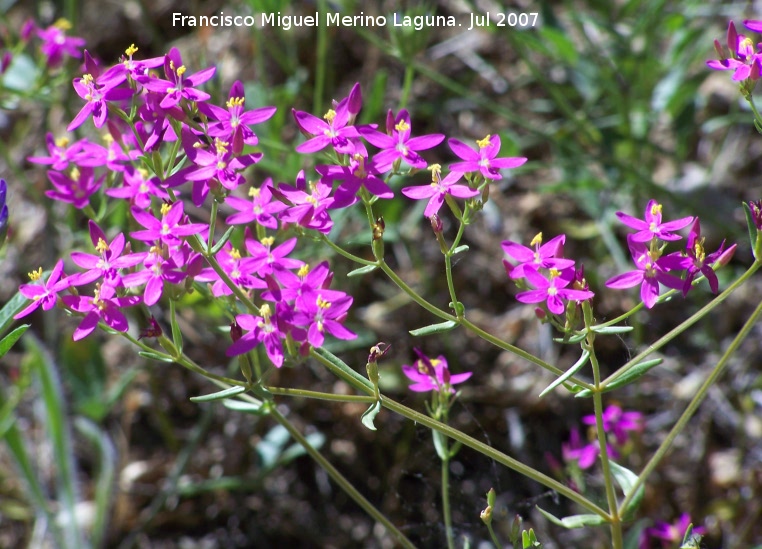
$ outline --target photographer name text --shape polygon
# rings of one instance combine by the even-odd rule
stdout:
[[[523,28],[536,26],[539,14],[535,12],[524,12],[494,13],[490,12],[465,14],[461,17],[440,15],[422,15],[412,16],[396,13],[389,16],[379,15],[367,15],[362,12],[355,15],[343,15],[336,12],[316,13],[308,15],[290,15],[279,12],[244,16],[226,14],[222,11],[214,15],[185,15],[180,12],[172,12],[172,26],[189,27],[244,27],[277,28],[287,31],[294,28],[311,27],[383,27],[390,26],[420,30],[427,28],[450,27],[461,27],[467,30],[491,27],[514,27]]]

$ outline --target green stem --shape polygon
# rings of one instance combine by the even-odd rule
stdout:
[[[706,396],[709,390],[716,382],[722,374],[729,360],[735,353],[756,323],[762,315],[762,303],[760,303],[741,329],[691,401],[681,416],[657,450],[638,476],[636,481],[625,498],[620,505],[620,512],[624,512],[628,507],[640,487],[651,474],[666,454],[675,438],[681,433],[685,426]]]
[[[726,299],[762,266],[762,261],[755,261],[744,274],[739,277],[735,282],[713,300],[672,330],[663,336],[625,364],[607,378],[601,384],[601,390],[603,390],[611,383],[622,376],[649,355],[660,348],[679,335],[706,315]]]
[[[271,387],[267,386],[266,390],[275,395],[289,396],[341,402],[358,402],[369,403],[376,402],[376,398],[372,396],[356,395],[342,395],[290,388]]]
[[[249,312],[255,314],[259,314],[259,309],[241,289],[239,286],[232,281],[224,270],[217,261],[214,255],[212,255],[207,251],[202,252],[208,263],[239,300],[245,305]],[[204,244],[198,235],[193,235],[199,248],[203,248]]]
[[[397,542],[404,548],[415,549],[414,544],[380,511],[357,490],[323,455],[312,446],[309,442],[293,425],[289,420],[278,411],[276,406],[271,406],[270,415],[289,432],[292,437],[301,445],[314,461],[323,469],[344,492],[349,496],[369,515],[384,526],[390,534],[395,537]]]
[[[449,492],[449,457],[441,460],[441,494],[443,513],[448,549],[455,549],[454,536],[453,537],[452,519]],[[447,439],[443,439],[443,445],[445,455],[449,455],[449,444]]]
[[[430,417],[407,407],[385,396],[381,395],[382,406],[414,422],[441,433],[501,464],[555,491],[591,512],[600,516],[606,520],[610,520],[609,514],[604,510],[581,494],[554,479],[470,436]],[[311,356],[317,360],[333,373],[356,389],[370,395],[374,395],[374,387],[370,381],[354,373],[347,372],[329,359],[327,351],[322,348],[321,353],[311,351]]]
[[[321,233],[321,237],[320,240],[342,256],[354,262],[366,266],[375,265],[378,263],[375,261],[370,261],[359,257],[345,250],[333,242],[325,235]]]
[[[612,537],[612,545],[614,549],[622,549],[623,544],[621,518],[618,512],[616,496],[614,489],[614,481],[608,455],[607,436],[604,428],[602,395],[600,391],[600,367],[591,341],[590,344],[585,346],[590,353],[590,360],[593,371],[594,382],[593,399],[596,422],[596,428],[604,479],[607,502],[610,513],[610,525]]]

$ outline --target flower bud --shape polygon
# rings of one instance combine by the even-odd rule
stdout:
[[[436,213],[429,218],[433,230],[436,235],[442,234],[443,230],[443,224],[441,219]]]
[[[728,264],[732,258],[737,248],[737,244],[733,244],[718,257],[715,263],[719,268]]]
[[[233,342],[237,342],[243,335],[242,328],[236,323],[235,319],[230,326],[230,335]]]
[[[362,107],[362,98],[361,87],[358,81],[353,87],[349,94],[347,106],[350,117],[353,120],[360,111]]]

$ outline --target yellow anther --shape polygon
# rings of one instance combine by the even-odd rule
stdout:
[[[541,245],[543,237],[542,232],[538,232],[535,236],[530,243],[530,246],[534,246]]]
[[[147,179],[149,175],[149,173],[147,169],[140,167],[142,168],[138,168],[138,172],[141,176],[142,179]]]
[[[227,108],[232,108],[237,106],[241,106],[244,104],[245,98],[241,97],[234,97],[229,99],[226,103]]]
[[[430,359],[430,361],[431,365],[435,367],[441,364],[442,361],[440,359],[436,358],[432,359]]]
[[[171,204],[165,203],[163,203],[160,210],[162,215],[163,216],[167,215],[171,207]]]
[[[321,309],[327,309],[331,307],[331,303],[323,299],[321,295],[318,295],[317,299],[316,300],[316,305]]]
[[[442,165],[434,163],[436,164],[431,164],[428,168],[432,173],[432,182],[434,182],[440,177],[441,173],[441,166]]]
[[[332,122],[335,118],[336,117],[336,113],[333,109],[329,109],[325,114],[323,118],[328,122]]]
[[[239,250],[235,248],[232,248],[230,252],[231,259],[232,258],[236,260],[240,260],[241,259],[241,255]]]
[[[264,246],[269,247],[273,245],[274,241],[274,237],[265,237],[260,241]]]
[[[662,205],[658,203],[656,203],[651,209],[651,214],[655,216],[662,213]]]
[[[69,30],[72,28],[72,24],[66,19],[64,18],[60,18],[52,25],[63,31]]]
[[[752,39],[748,37],[745,37],[741,42],[738,47],[738,50],[749,49],[754,49],[754,43]]]
[[[183,65],[178,68],[177,68],[176,72],[178,76],[182,76],[186,71],[187,70],[185,66]]]
[[[109,133],[102,135],[102,139],[107,145],[111,145],[114,141],[114,140],[113,136]]]
[[[103,238],[99,238],[98,242],[95,247],[96,251],[102,254],[109,250],[109,247],[107,243]]]
[[[135,54],[138,50],[138,49],[133,42],[125,51],[125,54],[130,57]]]
[[[477,140],[476,142],[480,149],[481,149],[485,148],[491,144],[490,139],[491,139],[491,135],[487,135],[486,137],[481,140]]]
[[[78,168],[75,165],[70,172],[70,179],[73,181],[78,181],[80,178],[81,174]]]
[[[224,170],[227,166],[226,162],[223,161],[219,161],[216,166],[217,170]]]
[[[410,130],[411,126],[404,120],[401,120],[400,122],[395,125],[395,130],[399,131],[397,132],[402,132]]]
[[[558,269],[554,268],[550,268],[549,271],[549,275],[551,279],[558,277],[561,273]]]
[[[85,85],[90,85],[93,81],[94,80],[91,74],[88,73],[83,75],[81,79],[81,83]]]
[[[199,149],[204,147],[204,144],[201,142],[195,142],[193,145],[194,148]]]
[[[271,316],[272,312],[270,307],[268,304],[264,304],[260,307],[259,311],[260,315],[261,316],[267,321],[269,321],[269,317]]]
[[[305,278],[308,274],[310,269],[309,264],[305,264],[300,267],[300,268],[297,273],[300,278]]]
[[[216,151],[218,155],[223,155],[227,153],[229,144],[228,142],[220,140],[219,138],[215,138],[215,143],[214,141]]]
[[[55,145],[60,148],[63,148],[67,146],[70,142],[70,140],[66,137],[61,137],[55,140]]]
[[[248,196],[254,198],[259,197],[261,193],[261,189],[259,188],[251,187],[248,192]]]
[[[34,282],[40,279],[42,276],[43,271],[41,266],[38,270],[27,273],[30,280],[30,281]]]
[[[174,70],[175,68],[174,62],[171,59],[169,64],[170,70]]]

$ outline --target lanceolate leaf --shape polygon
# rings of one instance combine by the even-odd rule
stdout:
[[[590,355],[589,351],[584,351],[579,359],[579,360],[564,373],[551,383],[546,389],[541,392],[540,399],[559,385],[567,380],[581,369],[587,362]]]

